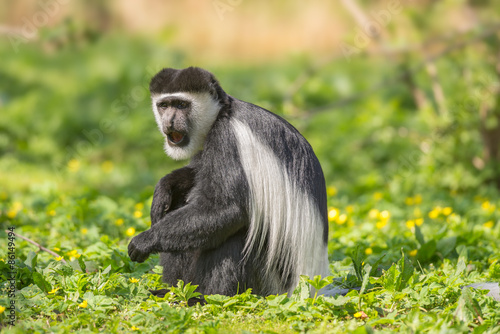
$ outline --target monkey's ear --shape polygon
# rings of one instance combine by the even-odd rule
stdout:
[[[223,90],[218,81],[215,77],[212,76],[212,79],[210,83],[210,87],[211,89],[210,94],[219,102],[222,107],[226,106],[229,104],[229,100],[228,96],[224,90]]]

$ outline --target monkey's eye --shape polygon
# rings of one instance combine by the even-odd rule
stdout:
[[[168,103],[164,102],[161,102],[157,104],[157,107],[161,109],[165,109],[168,108]]]
[[[185,101],[175,101],[173,104],[174,107],[178,109],[185,109],[189,106],[189,102]]]

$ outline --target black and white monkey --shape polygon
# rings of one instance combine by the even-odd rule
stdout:
[[[151,212],[152,226],[131,240],[128,250],[131,259],[140,262],[145,261],[151,253],[160,253],[164,281],[175,285],[178,279],[198,285],[198,291],[204,294],[234,295],[251,287],[254,294],[265,295],[292,292],[298,283],[300,275],[329,275],[327,251],[328,226],[325,182],[321,167],[310,145],[296,129],[282,118],[258,106],[236,99],[225,93],[214,76],[202,68],[190,67],[182,70],[163,69],[152,78],[150,85],[153,109],[157,124],[165,139],[165,152],[175,160],[191,159],[187,166],[174,171],[160,180],[155,189]]]

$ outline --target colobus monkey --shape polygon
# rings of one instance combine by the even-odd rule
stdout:
[[[191,67],[181,70],[168,68],[162,70],[153,77],[150,84],[153,111],[159,128],[165,138],[165,152],[174,159],[191,159],[188,165],[165,176],[156,186],[151,211],[152,227],[131,239],[128,250],[131,260],[143,262],[153,253],[160,253],[164,281],[175,285],[178,279],[198,285],[198,291],[204,294],[216,294],[233,295],[252,287],[253,293],[261,295],[291,293],[298,283],[300,275],[329,275],[327,252],[328,227],[325,182],[321,167],[310,145],[296,129],[282,118],[260,107],[237,99],[225,93],[214,76],[202,68]]]

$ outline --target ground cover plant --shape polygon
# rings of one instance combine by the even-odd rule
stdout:
[[[3,333],[175,332],[358,333],[420,332],[427,333],[497,333],[500,329],[500,304],[481,291],[461,288],[472,282],[500,282],[500,211],[498,162],[491,153],[494,149],[485,138],[496,134],[500,106],[495,58],[489,56],[498,50],[498,43],[486,29],[460,39],[461,47],[452,48],[432,62],[439,73],[448,73],[439,82],[446,99],[446,109],[431,91],[435,80],[425,69],[425,57],[405,56],[400,68],[383,57],[342,59],[317,66],[310,55],[293,56],[286,62],[249,66],[238,64],[214,65],[212,69],[230,95],[264,106],[288,119],[309,139],[324,169],[328,187],[330,277],[303,278],[293,295],[259,297],[246,290],[233,297],[216,295],[205,296],[206,304],[187,305],[190,298],[197,297],[196,287],[181,281],[162,299],[150,295],[148,289],[163,289],[157,255],[140,264],[129,261],[126,248],[131,237],[150,226],[149,212],[155,183],[166,173],[182,165],[166,158],[151,110],[147,89],[148,79],[162,66],[183,67],[191,65],[188,58],[175,50],[154,48],[142,39],[126,38],[118,34],[95,36],[70,25],[56,34],[42,31],[40,42],[23,45],[22,52],[12,53],[9,41],[0,41],[0,185],[0,319]],[[330,283],[345,287],[359,287],[344,296],[326,297],[309,292],[311,287],[320,288]],[[415,86],[428,98],[421,106],[415,104]],[[15,324],[10,324],[11,304],[15,307]],[[148,54],[148,65],[137,62]],[[480,45],[463,42],[480,38]]]

